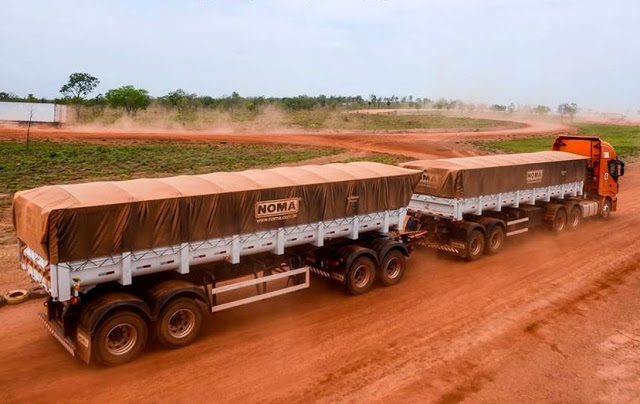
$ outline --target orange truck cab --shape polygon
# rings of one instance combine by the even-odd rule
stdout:
[[[610,144],[595,136],[585,136],[563,135],[557,137],[551,150],[568,152],[589,157],[591,159],[588,164],[584,188],[585,197],[598,201],[601,217],[608,217],[611,211],[616,211],[617,205],[617,196],[619,189],[619,178],[624,175],[624,163],[617,158],[615,150]]]

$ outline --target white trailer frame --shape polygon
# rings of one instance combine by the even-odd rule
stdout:
[[[136,276],[166,271],[175,271],[181,274],[188,274],[191,266],[225,260],[235,265],[240,262],[241,257],[260,253],[269,252],[279,255],[284,254],[285,248],[306,244],[323,247],[325,240],[344,237],[354,240],[358,239],[360,233],[375,231],[382,233],[388,233],[391,227],[402,228],[407,212],[407,207],[401,208],[296,226],[282,227],[273,230],[244,234],[136,251],[125,252],[121,254],[87,260],[52,264],[19,241],[20,259],[21,268],[29,273],[32,279],[40,283],[55,301],[67,301],[80,292],[85,292],[98,284],[115,281],[123,285],[129,285]],[[212,289],[213,295],[234,289],[305,273],[306,279],[304,284],[287,287],[287,291],[276,291],[255,296],[241,303],[230,305],[224,308],[232,307],[294,291],[309,286],[309,267],[302,267],[248,281],[239,282],[231,288],[224,286]]]
[[[409,202],[408,211],[459,221],[463,220],[463,215],[468,214],[481,215],[483,211],[488,210],[500,211],[503,207],[518,207],[522,204],[533,204],[537,201],[549,202],[551,198],[562,199],[566,197],[574,197],[583,193],[584,181],[570,183],[530,189],[466,198],[446,198],[423,194],[414,194]]]

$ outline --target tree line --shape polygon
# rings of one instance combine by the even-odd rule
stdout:
[[[82,106],[103,108],[107,106],[122,109],[133,117],[141,109],[143,110],[154,104],[183,113],[201,108],[222,109],[242,108],[252,112],[258,112],[264,106],[271,105],[294,111],[309,110],[316,108],[349,109],[372,108],[430,108],[442,110],[474,110],[476,105],[456,100],[439,99],[434,101],[427,97],[401,96],[380,96],[372,94],[365,98],[361,96],[329,96],[323,95],[315,96],[301,95],[293,97],[242,97],[235,91],[229,96],[215,97],[190,93],[180,88],[160,97],[151,97],[147,90],[128,85],[109,90],[90,98],[100,82],[98,78],[87,73],[77,72],[71,74],[67,82],[60,88],[61,98],[49,99],[36,97],[32,94],[23,97],[7,92],[0,92],[0,101],[23,102],[50,102],[74,106],[79,117]],[[489,107],[494,111],[511,113],[520,110],[540,115],[547,115],[552,111],[549,107],[542,105],[517,109],[512,102],[510,105],[495,104]],[[578,108],[575,103],[561,103],[557,109],[558,115],[574,117]]]

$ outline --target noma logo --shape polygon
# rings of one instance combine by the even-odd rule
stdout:
[[[440,182],[440,178],[438,175],[431,173],[423,172],[421,178],[420,183],[423,185],[428,188],[437,188],[438,183]]]
[[[299,210],[299,198],[292,198],[290,199],[286,199],[257,202],[255,206],[255,216],[259,222],[264,221],[287,219],[296,217]]]
[[[531,171],[527,171],[527,183],[529,184],[542,182],[543,176],[543,170],[529,170]]]

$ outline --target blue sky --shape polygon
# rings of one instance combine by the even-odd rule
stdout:
[[[286,96],[302,94],[403,95],[454,98],[475,102],[555,105],[566,101],[602,110],[626,112],[640,110],[640,1],[632,0],[364,0],[234,0],[131,1],[3,0],[0,21],[0,90],[54,98],[72,71],[90,72],[101,80],[98,92],[129,84],[146,89],[157,97],[177,88],[200,94],[218,96],[237,91],[242,95]]]

